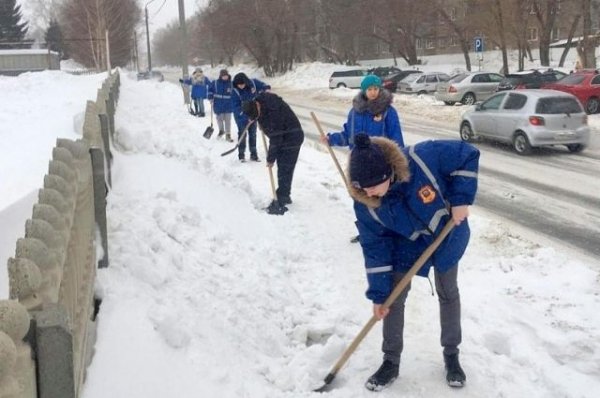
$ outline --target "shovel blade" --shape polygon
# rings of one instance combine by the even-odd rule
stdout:
[[[331,384],[335,377],[335,373],[330,373],[325,377],[324,382],[324,384],[320,387],[316,389],[312,391],[315,392],[321,393],[330,391],[332,387]]]
[[[211,138],[213,131],[214,133],[214,128],[210,126],[208,126],[203,135],[204,138],[209,139]]]
[[[268,205],[267,210],[268,214],[275,215],[283,215],[289,209],[285,206],[283,206],[277,201],[279,200],[273,200],[269,206]]]

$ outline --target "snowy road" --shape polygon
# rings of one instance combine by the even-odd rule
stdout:
[[[485,142],[476,144],[481,151],[480,186],[477,205],[527,228],[546,235],[550,238],[559,240],[592,257],[600,257],[600,148],[600,135],[595,130],[590,148],[580,154],[570,154],[563,148],[539,150],[529,157],[518,156],[510,147]],[[299,116],[308,137],[316,139],[318,133],[310,116],[311,111],[316,112],[325,131],[339,131],[347,115],[349,100],[329,99],[322,95],[306,95],[305,91],[275,90],[284,96]],[[427,139],[458,139],[458,129],[459,119],[453,115],[445,115],[447,121],[441,122],[431,115],[432,109],[426,109],[421,115],[418,107],[408,107],[396,106],[400,115],[406,143],[411,144]],[[337,150],[342,164],[345,159],[345,149]],[[442,112],[452,107],[439,107]]]

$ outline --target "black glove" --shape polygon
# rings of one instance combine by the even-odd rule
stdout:
[[[183,83],[183,79],[180,78],[179,81],[181,83]]]

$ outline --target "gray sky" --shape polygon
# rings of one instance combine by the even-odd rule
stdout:
[[[144,10],[144,6],[148,3],[148,9],[149,23],[151,30],[156,30],[166,26],[166,25],[174,20],[178,20],[179,16],[178,0],[138,0],[143,12]],[[185,14],[187,19],[196,12],[195,11],[199,9],[199,5],[204,5],[207,0],[184,0]]]

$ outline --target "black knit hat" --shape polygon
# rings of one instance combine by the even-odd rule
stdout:
[[[351,182],[354,188],[362,189],[372,187],[382,183],[391,177],[392,173],[391,165],[388,163],[382,150],[377,144],[372,143],[368,135],[361,132],[354,137],[354,147],[350,155],[350,162],[349,169]]]
[[[259,116],[258,114],[258,110],[257,105],[255,100],[250,100],[246,101],[242,101],[242,107],[243,113],[253,120],[257,118]]]
[[[235,75],[233,81],[233,85],[236,86],[240,84],[248,84],[248,77],[243,73],[239,73]]]

